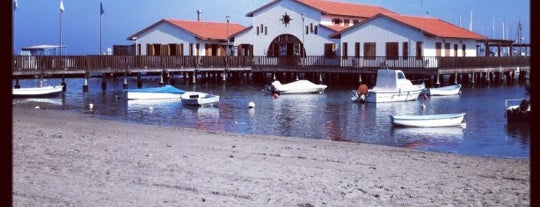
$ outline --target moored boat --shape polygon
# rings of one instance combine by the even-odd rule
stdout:
[[[420,115],[390,115],[391,124],[395,126],[410,127],[445,127],[458,126],[465,127],[464,121],[464,117],[466,113],[449,113],[447,114],[442,114]]]
[[[386,69],[379,69],[377,73],[376,85],[373,88],[368,90],[366,94],[363,96],[357,93],[353,94],[352,100],[356,101],[374,103],[387,102],[406,101],[417,100],[419,96],[425,88],[425,83],[417,84],[412,84],[412,82],[406,78],[404,73],[400,70]]]
[[[461,84],[456,84],[452,85],[435,88],[428,88],[428,94],[431,96],[442,96],[457,95],[461,93]]]
[[[181,95],[181,101],[183,105],[200,106],[213,105],[219,102],[219,95],[212,94],[201,92],[192,91],[188,91]]]
[[[531,104],[529,99],[506,99],[505,102],[505,117],[507,118],[507,122],[518,123],[524,122],[529,122],[530,120],[531,108]],[[519,102],[519,104],[516,103]]]
[[[126,90],[127,94],[127,99],[129,100],[142,99],[181,99],[181,96],[185,91],[177,88],[171,85],[164,85],[166,86],[156,87],[142,88],[132,89],[128,89]]]
[[[15,88],[12,89],[12,95],[15,97],[50,97],[59,95],[63,91],[63,87],[62,85],[59,85],[55,86],[51,86],[35,87]]]
[[[316,84],[311,82],[307,80],[298,80],[290,83],[284,84],[283,85],[280,81],[276,80],[277,81],[272,82],[270,89],[273,93],[286,94],[300,94],[319,93],[323,93],[324,91],[327,87],[327,85],[321,84]]]

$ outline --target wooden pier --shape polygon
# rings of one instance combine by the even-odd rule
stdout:
[[[428,84],[439,84],[445,79],[455,82],[466,82],[514,80],[515,79],[524,80],[530,71],[530,56],[515,56],[501,57],[495,56],[477,57],[401,57],[390,59],[383,57],[335,57],[313,56],[302,57],[222,56],[141,56],[87,55],[85,56],[13,56],[12,73],[14,79],[51,78],[88,78],[96,76],[109,76],[122,77],[148,75],[159,75],[163,77],[178,76],[185,78],[191,78],[192,83],[196,83],[198,78],[210,77],[221,77],[222,81],[237,77],[242,77],[247,75],[263,79],[269,76],[280,79],[286,78],[290,79],[300,77],[322,82],[335,80],[344,81],[372,82],[379,68],[402,69],[409,79],[428,79]]]

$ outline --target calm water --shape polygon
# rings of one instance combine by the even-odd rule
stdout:
[[[83,79],[66,79],[68,90],[59,98],[26,98],[13,100],[13,106],[28,107],[38,106],[55,110],[69,110],[102,118],[155,125],[164,125],[247,134],[260,134],[304,138],[370,143],[460,154],[496,157],[530,157],[530,126],[521,124],[508,125],[504,116],[505,98],[528,98],[523,85],[485,86],[481,87],[463,86],[461,95],[452,97],[432,97],[426,100],[393,103],[365,104],[351,102],[350,97],[351,90],[357,85],[342,85],[330,84],[325,94],[283,95],[275,100],[264,88],[264,84],[245,80],[241,83],[201,83],[195,84],[178,81],[175,86],[184,90],[192,90],[210,92],[220,95],[220,103],[213,107],[185,107],[178,101],[127,101],[122,88],[123,78],[107,81],[107,90],[101,91],[101,78],[95,78],[88,81],[89,92],[82,93]],[[459,127],[426,129],[393,128],[390,123],[389,114],[419,114],[450,113],[465,112],[467,127],[463,129]],[[159,77],[146,77],[143,81],[143,87],[159,86]],[[19,80],[22,86],[37,86],[37,80]],[[60,79],[46,79],[42,85],[53,85],[62,83]],[[136,88],[136,78],[129,78],[129,88]],[[255,102],[255,108],[249,110],[247,106],[250,101]],[[94,111],[87,110],[90,103],[94,105]],[[421,106],[422,102],[427,106],[424,110]]]

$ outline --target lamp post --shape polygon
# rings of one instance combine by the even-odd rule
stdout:
[[[227,76],[227,71],[229,70],[228,66],[229,56],[229,38],[229,26],[230,16],[227,15],[226,17],[227,25],[227,32],[226,36],[227,40],[226,52],[225,71],[223,75],[223,81],[225,81]]]
[[[227,35],[226,39],[227,37],[227,41],[226,56],[230,55],[229,54],[229,24],[230,16],[226,16],[227,26]]]

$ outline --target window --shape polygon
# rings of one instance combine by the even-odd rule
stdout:
[[[345,59],[347,59],[348,55],[348,44],[349,43],[345,42],[341,45],[343,45],[342,48],[342,57]]]
[[[285,44],[280,44],[279,47],[279,56],[287,56],[287,45]]]
[[[466,55],[466,45],[464,44],[462,44],[462,56],[465,57]]]
[[[403,59],[408,59],[409,54],[407,53],[409,53],[409,49],[408,42],[403,42],[402,45],[403,45],[402,48],[402,53]]]
[[[374,42],[368,42],[364,43],[364,55],[366,59],[375,59],[376,57],[376,43]]]
[[[341,21],[342,23],[341,19],[339,19],[335,18],[337,19],[332,19],[333,24],[337,25],[341,25]]]
[[[417,60],[421,60],[423,55],[423,42],[416,42],[416,58]]]
[[[450,43],[445,43],[445,56],[450,56]]]
[[[358,58],[360,57],[360,42],[355,42],[355,57]]]
[[[458,45],[456,44],[454,44],[454,57],[457,57],[458,55]]]
[[[325,58],[334,58],[336,55],[335,50],[336,52],[336,45],[332,43],[327,43],[323,46],[325,47],[325,52],[324,54]]]
[[[436,51],[436,56],[439,57],[441,56],[442,43],[441,42],[437,42],[435,43]]]
[[[398,42],[387,42],[386,45],[386,58],[389,59],[394,60],[398,59],[399,55],[398,46]]]
[[[344,21],[344,25],[347,26],[349,26],[350,22],[350,20],[349,19],[345,19]]]

